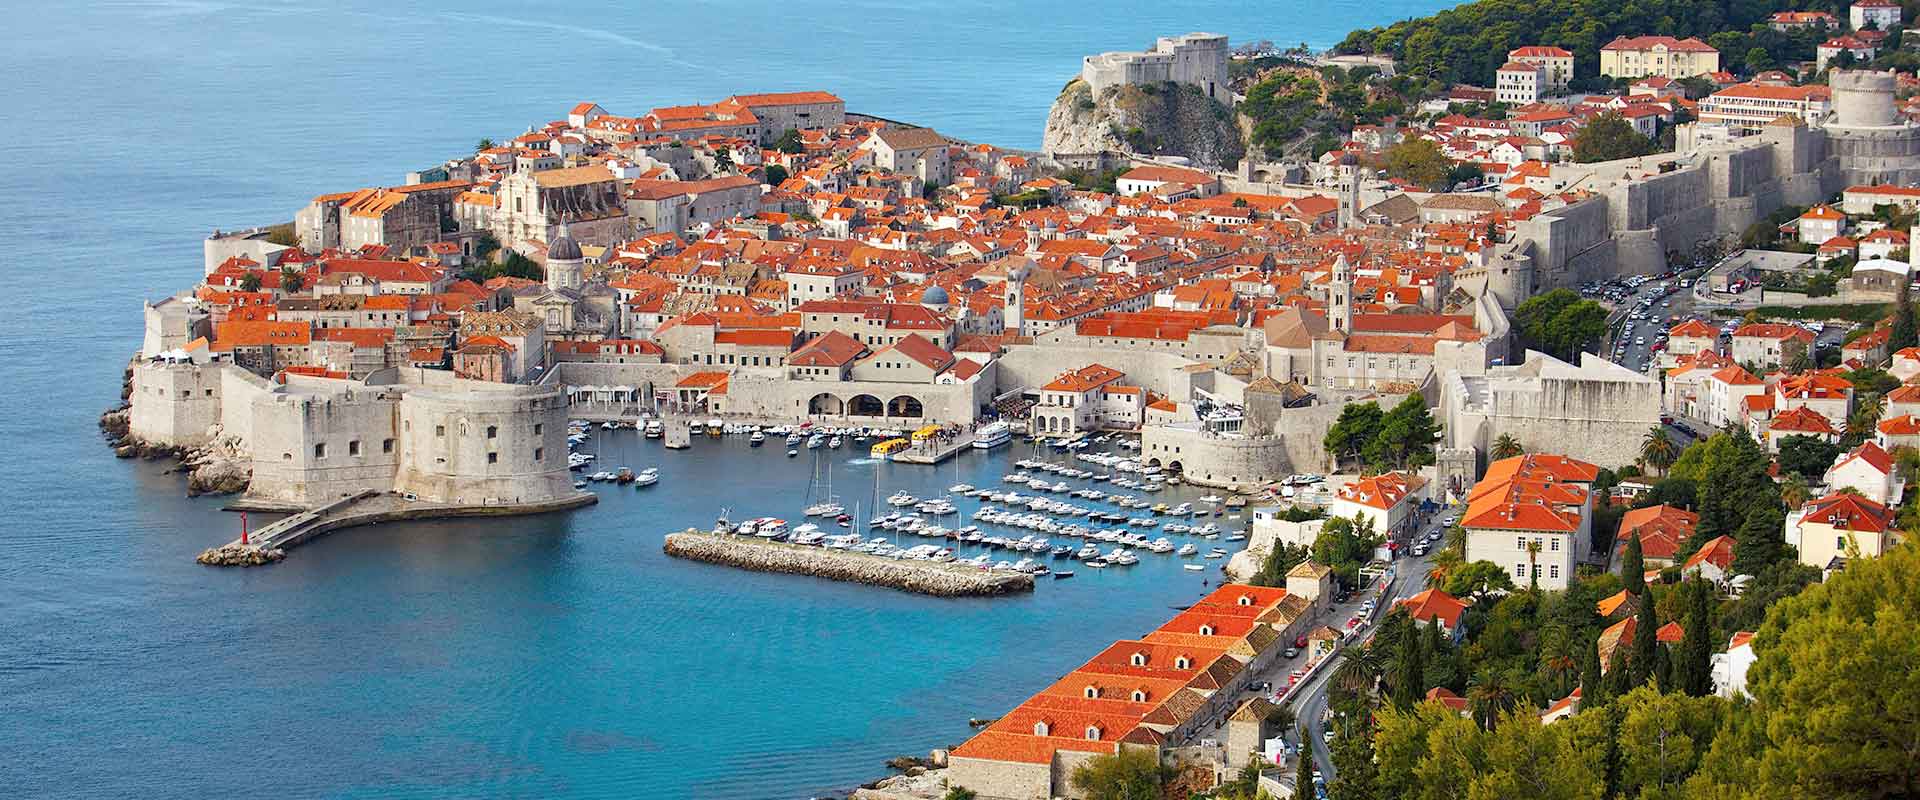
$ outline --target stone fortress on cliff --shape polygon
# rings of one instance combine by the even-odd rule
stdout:
[[[1176,37],[1160,37],[1151,49],[1141,52],[1109,52],[1084,57],[1080,76],[1098,96],[1108,88],[1129,85],[1145,85],[1169,82],[1193,86],[1213,100],[1229,107],[1234,106],[1234,97],[1230,88],[1228,70],[1229,49],[1227,36],[1208,33],[1191,33]]]

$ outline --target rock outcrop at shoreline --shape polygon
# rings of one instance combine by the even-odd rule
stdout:
[[[990,571],[950,564],[890,559],[865,554],[786,544],[744,536],[721,535],[690,530],[667,535],[663,548],[668,555],[756,571],[806,575],[944,597],[997,596],[1033,590],[1033,577],[1023,573]]]
[[[103,412],[98,424],[117,457],[153,460],[172,458],[180,462],[179,470],[188,472],[188,495],[217,494],[237,494],[247,490],[251,479],[251,464],[237,437],[224,436],[217,423],[210,432],[211,438],[209,444],[193,448],[151,443],[131,435],[128,406],[122,406]]]

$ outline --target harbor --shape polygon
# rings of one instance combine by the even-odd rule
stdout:
[[[806,453],[807,482],[785,502],[757,495],[751,503],[719,508],[710,535],[738,545],[699,547],[700,559],[752,569],[892,585],[897,582],[866,580],[843,563],[887,562],[986,575],[1020,575],[1045,584],[1108,570],[1129,570],[1149,560],[1170,563],[1207,584],[1245,538],[1245,521],[1234,500],[1181,485],[1180,477],[1141,463],[1127,452],[1138,444],[1123,434],[1103,434],[1066,441],[1015,441],[1004,427],[980,430],[994,438],[924,429],[907,436],[884,430],[747,425],[714,421],[693,426],[701,452],[687,456],[710,459],[746,444],[747,458],[784,446],[789,459]],[[664,438],[653,426],[576,422],[569,439],[581,486],[615,491],[631,483],[638,497],[660,482],[672,483],[672,465],[607,468],[600,454],[607,446],[630,447],[637,439],[643,452]],[[826,554],[822,557],[782,556],[777,567],[766,566],[751,542],[784,546],[778,552]],[[899,456],[913,449],[944,455],[954,469],[904,462]]]

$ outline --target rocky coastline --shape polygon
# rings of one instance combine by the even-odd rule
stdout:
[[[1034,590],[1034,577],[1023,573],[996,572],[933,562],[904,561],[857,553],[786,544],[749,537],[724,535],[691,530],[666,535],[663,550],[671,556],[763,572],[797,574],[884,587],[941,597],[999,596]]]
[[[210,430],[208,444],[197,447],[185,447],[147,442],[131,434],[130,405],[132,369],[130,365],[123,379],[121,404],[102,413],[97,424],[117,458],[155,460],[173,458],[179,465],[169,472],[188,472],[187,494],[191,497],[206,494],[240,494],[250,486],[252,466],[248,456],[241,450],[239,438],[225,436],[217,424]]]

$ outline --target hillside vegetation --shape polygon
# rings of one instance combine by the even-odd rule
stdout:
[[[1845,20],[1847,4],[1820,0],[1496,0],[1480,0],[1424,17],[1351,33],[1335,50],[1345,53],[1380,53],[1394,55],[1402,72],[1433,78],[1443,82],[1492,86],[1494,75],[1512,49],[1528,45],[1555,45],[1575,53],[1575,71],[1591,87],[1599,70],[1598,49],[1617,36],[1660,35],[1701,38],[1722,51],[1722,68],[1739,69],[1756,46],[1777,62],[1797,52],[1810,57],[1816,31],[1782,34],[1766,28],[1764,21],[1776,10],[1825,10]]]

